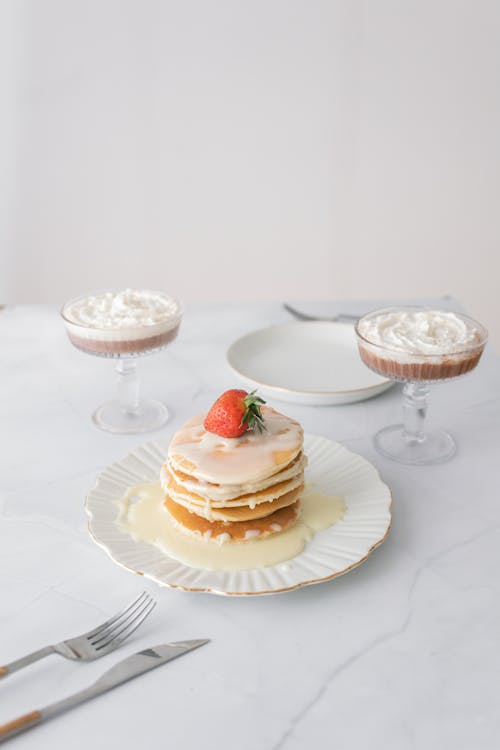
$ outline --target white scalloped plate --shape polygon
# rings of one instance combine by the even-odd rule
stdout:
[[[165,458],[168,442],[152,442],[142,445],[122,460],[109,466],[98,478],[95,488],[87,495],[85,507],[89,520],[89,531],[95,542],[104,549],[115,562],[129,570],[147,577],[162,585],[189,591],[229,595],[254,595],[276,593],[327,580],[347,572],[363,562],[386,537],[391,526],[391,492],[382,481],[375,467],[362,457],[325,438],[305,435],[304,448],[309,460],[305,481],[314,483],[316,489],[326,494],[343,496],[346,508],[344,518],[328,529],[317,533],[300,554],[286,563],[258,569],[230,571],[215,571],[193,568],[169,557],[158,548],[148,543],[135,541],[117,525],[118,502],[129,488],[137,484],[156,480]]]

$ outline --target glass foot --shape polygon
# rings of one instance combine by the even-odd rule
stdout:
[[[419,439],[411,439],[405,435],[403,425],[399,424],[383,428],[374,437],[374,443],[378,452],[387,458],[401,463],[413,465],[423,465],[443,463],[452,458],[456,452],[456,444],[453,438],[446,432],[442,430],[426,433]]]
[[[101,429],[109,432],[121,434],[130,434],[147,432],[159,429],[169,420],[169,411],[161,402],[149,400],[139,402],[138,406],[132,410],[125,410],[119,401],[109,401],[99,407],[92,416],[94,423]]]

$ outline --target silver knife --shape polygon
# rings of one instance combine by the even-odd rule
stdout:
[[[180,656],[209,642],[208,638],[170,643],[156,646],[137,653],[119,662],[108,670],[91,686],[68,697],[38,710],[31,712],[0,726],[0,743],[61,713],[102,694],[125,682],[166,663]]]

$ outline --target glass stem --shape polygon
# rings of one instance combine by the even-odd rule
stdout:
[[[136,360],[132,358],[118,359],[116,366],[118,398],[122,410],[125,414],[136,415],[139,411],[139,393],[140,383],[137,371]]]
[[[427,410],[427,401],[429,392],[429,388],[425,385],[414,382],[405,382],[403,389],[403,417],[404,423],[403,436],[406,441],[410,443],[422,443],[425,439],[424,426]]]

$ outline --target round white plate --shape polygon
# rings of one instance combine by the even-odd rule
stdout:
[[[189,591],[229,595],[255,595],[281,592],[330,579],[347,572],[364,561],[387,536],[391,522],[391,492],[382,481],[375,467],[362,457],[325,438],[305,435],[304,447],[310,463],[306,471],[306,482],[314,483],[316,489],[326,494],[343,496],[346,509],[343,519],[326,530],[317,533],[300,554],[291,560],[271,567],[234,571],[213,571],[193,568],[169,557],[158,548],[148,543],[135,541],[117,525],[118,502],[130,487],[142,482],[156,481],[166,455],[167,443],[153,442],[141,446],[122,460],[108,467],[98,478],[97,483],[86,499],[86,510],[89,520],[89,530],[95,542],[103,548],[115,562],[131,571],[145,576],[162,585]]]
[[[247,334],[232,344],[227,353],[228,363],[244,382],[253,388],[258,387],[262,394],[284,401],[309,405],[330,405],[350,403],[373,397],[391,387],[392,381],[381,377],[366,367],[359,356],[354,330],[351,325],[326,321],[294,322],[261,329]]]

